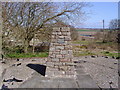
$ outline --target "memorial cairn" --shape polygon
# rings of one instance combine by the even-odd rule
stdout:
[[[68,27],[54,27],[53,30],[51,38],[51,42],[49,51],[49,55],[47,63],[47,65],[49,68],[47,72],[46,71],[46,76],[61,77],[75,77],[76,75],[74,68],[73,61],[72,62],[73,58],[73,54],[72,50],[71,39],[70,28]]]

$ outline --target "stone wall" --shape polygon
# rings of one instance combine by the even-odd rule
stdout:
[[[0,1],[0,59],[2,59],[2,55],[1,57],[2,51],[2,3]]]
[[[53,30],[51,38],[51,42],[50,46],[49,55],[48,59],[47,66],[57,69],[57,70],[62,72],[64,73],[59,73],[60,76],[60,74],[67,75],[74,75],[74,73],[73,60],[72,62],[73,55],[71,41],[70,32],[70,28],[68,27],[60,27],[62,28],[58,27],[54,27],[56,28],[53,28]]]

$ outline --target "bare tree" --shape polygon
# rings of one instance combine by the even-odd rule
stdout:
[[[23,42],[24,52],[27,53],[28,51],[28,47],[30,42],[36,33],[41,30],[42,27],[49,23],[54,22],[56,22],[53,20],[60,18],[64,19],[69,18],[67,19],[74,18],[76,21],[78,18],[74,16],[77,15],[79,17],[83,16],[85,13],[82,9],[86,6],[88,5],[85,3],[79,2],[81,3],[62,3],[44,2],[11,2],[4,2],[6,3],[2,3],[3,13],[2,12],[3,22],[5,27],[10,29],[12,32],[16,32],[12,35],[16,36],[14,37],[19,40],[20,38]]]
[[[113,30],[118,29],[118,22],[119,24],[118,19],[114,19],[110,21],[109,26],[110,29],[115,29]]]

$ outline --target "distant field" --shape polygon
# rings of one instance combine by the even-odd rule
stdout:
[[[75,31],[84,31],[87,32],[85,31],[92,32],[97,32],[101,30],[86,30],[80,29]]]
[[[102,30],[99,29],[78,29],[75,31],[84,31],[87,32],[85,31],[92,32],[97,32]],[[106,29],[103,31],[118,31],[116,30],[112,30]]]

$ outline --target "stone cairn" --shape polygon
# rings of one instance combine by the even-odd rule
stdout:
[[[57,71],[53,71],[55,72],[50,74],[53,74],[54,77],[62,77],[60,76],[68,77],[75,76],[75,72],[72,59],[73,57],[72,47],[71,43],[70,28],[68,27],[56,27],[54,28],[53,29],[53,30],[51,38],[51,42],[50,46],[49,55],[48,59],[47,64],[48,67],[55,68],[53,69]],[[50,72],[52,72],[51,70]]]

